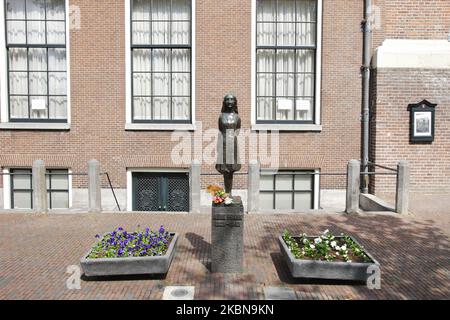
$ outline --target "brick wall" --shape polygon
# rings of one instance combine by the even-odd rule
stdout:
[[[372,117],[372,141],[371,145],[372,159],[377,163],[395,167],[399,160],[408,160],[411,167],[411,189],[412,193],[434,194],[450,193],[450,97],[449,93],[450,87],[450,70],[385,69],[378,69],[376,75],[376,84],[372,89],[376,89],[376,94]],[[435,141],[431,144],[410,144],[409,139],[410,129],[409,125],[410,114],[407,109],[408,104],[421,102],[424,98],[438,105],[435,110]],[[380,195],[394,192],[395,184],[395,177],[378,176],[373,182],[372,191]]]
[[[373,47],[376,48],[386,39],[447,39],[450,29],[450,2],[446,0],[374,0],[372,2],[376,7],[376,12],[378,12],[381,19],[380,29],[374,30],[374,36]]]
[[[102,163],[102,170],[109,172],[115,187],[126,187],[126,167],[177,167],[170,158],[171,150],[176,143],[171,141],[171,132],[154,131],[150,132],[125,131],[125,38],[124,1],[114,0],[91,1],[85,0],[72,0],[69,4],[79,6],[81,13],[81,30],[72,30],[70,34],[71,66],[71,102],[72,122],[70,131],[64,132],[34,131],[0,131],[0,166],[31,166],[33,159],[43,159],[48,166],[70,167],[75,172],[86,172],[87,161],[94,157]],[[360,120],[361,85],[359,69],[361,59],[362,37],[359,26],[363,11],[362,1],[356,0],[342,1],[330,1],[324,0],[323,27],[322,116],[323,129],[322,133],[302,132],[292,133],[286,132],[280,133],[280,166],[288,168],[320,168],[325,172],[344,172],[348,159],[360,158]],[[243,121],[243,129],[250,129],[251,104],[251,2],[234,0],[224,1],[212,1],[198,0],[196,7],[196,59],[197,121],[202,121],[203,129],[216,128],[222,100],[225,93],[232,92],[238,97],[240,114]],[[345,177],[322,179],[322,188],[345,187]],[[237,188],[246,188],[246,177],[238,177],[236,181]],[[74,185],[85,185],[85,177],[74,179]],[[202,172],[214,172],[213,166],[203,166]],[[248,168],[244,165],[241,172],[246,172]]]

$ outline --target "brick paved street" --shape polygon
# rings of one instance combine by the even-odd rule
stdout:
[[[70,214],[62,215],[0,214],[0,245],[1,251],[0,288],[0,299],[161,299],[165,285],[195,285],[195,299],[264,299],[264,286],[282,286],[294,289],[298,299],[450,299],[450,253],[448,224],[439,224],[433,221],[415,217],[400,217],[393,215],[357,215],[349,216],[333,214],[295,215],[246,215],[244,271],[242,275],[211,274],[208,270],[210,242],[210,215],[162,215],[135,213],[105,214]],[[94,236],[120,226],[133,230],[138,224],[155,228],[162,224],[170,230],[180,233],[176,256],[169,272],[165,278],[133,277],[104,280],[81,280],[81,290],[67,290],[66,285],[68,265],[79,265],[79,259],[89,248],[95,240]],[[286,228],[295,233],[317,234],[328,228],[335,233],[344,231],[354,235],[382,265],[382,290],[369,290],[365,285],[334,282],[313,283],[304,280],[300,282],[289,277],[286,266],[281,258],[276,238]]]

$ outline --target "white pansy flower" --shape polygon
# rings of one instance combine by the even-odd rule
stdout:
[[[329,233],[329,229],[327,229],[322,233],[324,234],[328,234]]]
[[[337,251],[341,250],[341,247],[340,246],[336,246],[335,248]]]
[[[336,256],[339,256],[340,255],[339,252],[336,252]]]
[[[322,239],[320,238],[316,238],[315,240],[314,238],[314,242],[317,244],[318,244],[322,242]]]
[[[227,197],[224,201],[225,205],[229,205],[233,203],[233,199],[229,197]]]
[[[311,249],[315,249],[315,246],[311,244],[310,247]]]
[[[331,247],[334,247],[332,248],[336,247],[337,244],[336,241],[333,241],[330,243]]]
[[[340,248],[344,251],[348,250],[347,249],[346,245],[345,244]]]
[[[307,244],[308,240],[306,239],[304,239],[303,242],[305,244]]]

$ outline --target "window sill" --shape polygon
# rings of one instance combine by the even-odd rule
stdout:
[[[260,130],[269,131],[290,131],[317,132],[321,132],[322,130],[322,125],[310,124],[252,124],[252,130],[257,131],[262,131]]]
[[[192,131],[196,130],[196,126],[193,124],[173,124],[168,123],[164,124],[164,123],[159,124],[155,123],[126,123],[125,128],[126,131],[174,131],[178,130],[183,131]]]
[[[0,123],[0,130],[70,130],[70,124],[68,123],[37,123],[11,122],[7,122],[3,123]]]

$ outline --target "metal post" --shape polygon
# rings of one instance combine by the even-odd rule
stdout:
[[[396,212],[400,214],[407,214],[409,207],[409,192],[410,174],[410,170],[409,165],[407,161],[400,161],[397,166],[398,173],[397,174],[396,198]]]
[[[356,160],[349,160],[347,168],[347,179],[346,202],[346,213],[357,213],[359,209],[360,184],[360,161]]]
[[[89,160],[88,163],[88,183],[89,205],[89,212],[102,212],[101,197],[101,192],[100,163],[96,160]]]
[[[257,212],[259,209],[259,202],[260,180],[260,165],[257,160],[253,160],[249,162],[248,177],[248,199],[247,210],[249,213],[253,212]]]
[[[201,212],[201,165],[199,160],[193,160],[191,164],[189,175],[190,185],[190,213],[197,213],[197,214]]]
[[[46,178],[45,173],[46,175],[46,169],[45,164],[43,160],[35,160],[32,165],[33,199],[33,210],[37,213],[48,213],[48,202],[47,193]]]

